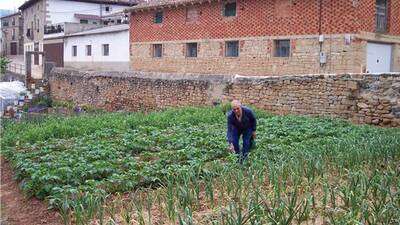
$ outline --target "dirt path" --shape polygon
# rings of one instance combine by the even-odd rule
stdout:
[[[0,218],[0,225],[39,225],[43,224],[52,225],[61,225],[62,223],[59,215],[54,211],[47,210],[45,203],[35,198],[31,198],[27,199],[20,190],[17,182],[13,178],[13,173],[8,162],[5,161],[3,157],[1,157],[1,173],[0,196],[1,205]]]

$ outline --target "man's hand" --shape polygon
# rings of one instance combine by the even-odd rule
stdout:
[[[232,153],[236,152],[234,150],[234,145],[231,143],[229,147],[229,149]]]
[[[252,134],[253,139],[256,139],[256,132],[254,130]]]

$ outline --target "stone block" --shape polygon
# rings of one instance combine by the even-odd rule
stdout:
[[[373,119],[372,120],[372,124],[377,125],[380,123],[380,119],[379,118],[375,118]]]
[[[369,105],[366,104],[362,102],[360,103],[358,103],[357,106],[362,109],[369,108]]]
[[[347,83],[347,88],[351,90],[352,91],[354,91],[358,89],[359,88],[358,83],[354,81],[351,81]]]

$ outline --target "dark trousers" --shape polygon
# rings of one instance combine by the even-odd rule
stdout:
[[[232,139],[235,152],[238,156],[239,158],[239,162],[242,163],[247,157],[250,151],[250,150],[252,143],[252,129],[241,130],[233,129],[232,134]],[[240,149],[239,142],[240,136],[242,136],[243,140],[243,145],[242,149]]]

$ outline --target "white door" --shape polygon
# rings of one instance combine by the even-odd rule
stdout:
[[[367,43],[367,72],[372,73],[379,73],[390,72],[391,70],[392,47],[392,45],[388,44],[387,44]]]

